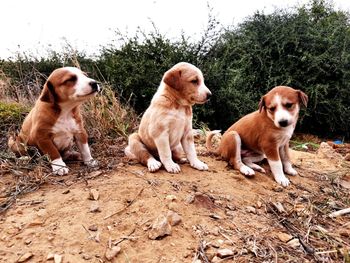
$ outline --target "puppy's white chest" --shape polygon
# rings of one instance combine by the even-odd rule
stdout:
[[[75,133],[79,132],[79,127],[75,119],[69,116],[70,117],[64,116],[60,117],[59,117],[52,129],[52,131],[54,135],[54,142],[58,149],[61,150],[71,147],[73,143],[73,138]]]
[[[280,146],[287,144],[292,136],[294,131],[294,127],[291,125],[286,128],[285,129],[283,133],[281,133],[279,140],[279,145],[282,145]]]

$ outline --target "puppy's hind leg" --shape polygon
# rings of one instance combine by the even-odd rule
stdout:
[[[220,145],[221,154],[224,158],[228,160],[230,164],[235,168],[233,169],[239,170],[243,175],[247,176],[251,176],[255,174],[254,170],[244,164],[241,159],[241,139],[239,135],[236,131],[231,131],[226,133],[225,133],[222,138]]]
[[[153,157],[142,142],[141,139],[137,133],[134,133],[129,136],[128,142],[128,146],[127,146],[124,151],[127,157],[138,160],[143,165],[147,166],[149,171],[152,172],[159,170],[162,164]]]
[[[259,165],[255,164],[255,162],[259,162],[263,160],[266,157],[262,154],[256,154],[258,155],[243,157],[243,163],[248,166],[254,170],[255,170],[262,173],[266,173],[265,169],[263,168]]]

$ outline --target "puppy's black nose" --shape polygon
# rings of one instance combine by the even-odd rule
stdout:
[[[282,120],[278,122],[281,127],[285,127],[288,126],[288,121],[286,120]]]
[[[99,91],[100,89],[100,88],[97,82],[96,81],[92,81],[91,80],[90,85],[93,91]]]

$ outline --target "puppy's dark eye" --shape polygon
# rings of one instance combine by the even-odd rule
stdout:
[[[274,112],[276,108],[277,107],[271,107],[267,109],[271,112]]]
[[[293,107],[293,103],[286,103],[285,106],[287,109],[291,109]]]
[[[77,76],[76,75],[72,75],[72,76],[65,80],[64,83],[67,84],[69,82],[76,82],[77,80]]]
[[[191,83],[194,84],[198,84],[198,79],[195,79],[191,80]]]

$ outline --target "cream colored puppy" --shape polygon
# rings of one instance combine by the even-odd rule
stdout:
[[[208,166],[197,158],[192,131],[192,106],[195,104],[203,104],[210,98],[211,94],[210,90],[205,86],[202,72],[192,64],[182,62],[177,64],[165,73],[158,89],[153,98],[149,107],[145,112],[141,120],[138,132],[130,135],[128,145],[125,150],[125,154],[131,159],[135,159],[147,167],[149,171],[154,172],[161,168],[162,163],[169,173],[179,173],[181,170],[179,165],[175,162],[180,160],[184,152],[191,166],[196,169],[201,170],[207,170]],[[156,160],[155,156],[159,157],[160,161]]]

